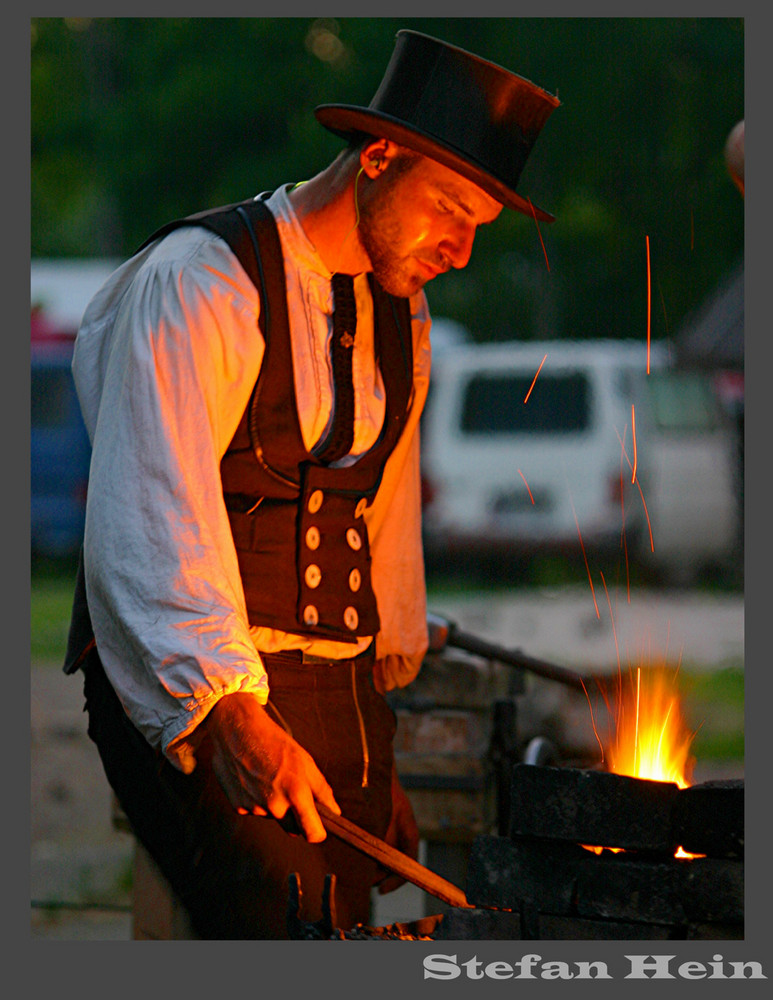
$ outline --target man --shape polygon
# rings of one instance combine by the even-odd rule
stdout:
[[[93,449],[83,558],[65,670],[83,667],[89,727],[114,790],[135,831],[180,897],[199,936],[209,938],[285,938],[289,873],[299,873],[304,920],[319,920],[325,875],[335,874],[335,920],[344,930],[368,919],[370,891],[386,874],[367,857],[327,834],[317,806],[333,810],[415,856],[418,837],[410,806],[396,776],[392,747],[395,719],[382,695],[416,677],[427,643],[421,540],[418,423],[430,378],[429,317],[423,286],[441,272],[467,265],[477,228],[495,220],[504,205],[550,220],[514,190],[527,156],[557,99],[508,71],[425,35],[401,31],[381,87],[368,108],[329,104],[316,110],[320,123],[350,140],[348,148],[317,176],[269,195],[165,227],[115,273],[85,311],[72,366]]]

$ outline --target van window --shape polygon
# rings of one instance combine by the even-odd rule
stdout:
[[[719,423],[717,403],[710,383],[705,375],[695,372],[657,372],[648,376],[647,384],[652,401],[655,422],[658,429],[669,432],[690,432],[715,430]]]
[[[530,395],[529,391],[535,375],[507,374],[483,374],[475,376],[468,382],[464,397],[460,429],[469,434],[566,433],[585,430],[589,424],[590,390],[586,376],[580,372],[562,375],[540,374]]]

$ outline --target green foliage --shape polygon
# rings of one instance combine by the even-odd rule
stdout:
[[[433,311],[466,322],[478,339],[643,336],[646,330],[646,236],[652,249],[652,337],[673,337],[682,318],[699,304],[743,253],[743,203],[724,170],[723,147],[731,127],[744,116],[744,40],[742,18],[36,18],[32,19],[32,256],[120,256],[129,254],[154,229],[169,219],[312,175],[335,155],[342,143],[317,125],[311,111],[320,102],[368,103],[379,82],[399,28],[410,27],[444,38],[516,71],[558,95],[563,104],[550,118],[522,178],[521,191],[557,216],[556,224],[537,226],[525,216],[507,212],[480,236],[468,269],[433,282],[428,291]]]

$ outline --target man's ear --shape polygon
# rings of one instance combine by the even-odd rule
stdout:
[[[363,171],[370,179],[374,179],[386,170],[390,163],[395,157],[399,148],[394,142],[386,139],[377,139],[365,146],[360,153],[360,161]]]

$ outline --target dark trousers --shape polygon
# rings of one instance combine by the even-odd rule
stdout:
[[[129,720],[106,677],[97,653],[92,651],[84,665],[84,686],[89,736],[97,746],[108,779],[139,841],[145,846],[187,910],[196,934],[203,939],[255,939],[288,938],[289,876],[296,872],[300,877],[302,923],[321,921],[325,875],[335,874],[334,925],[344,931],[369,920],[370,888],[386,874],[374,861],[330,834],[322,844],[309,844],[302,835],[290,833],[272,817],[240,816],[227,800],[211,768],[211,747],[206,737],[201,741],[194,773],[185,776],[147,742]],[[266,658],[270,687],[269,712],[310,753],[332,787],[344,817],[379,837],[385,836],[391,813],[391,777],[395,715],[372,684],[372,663],[359,660],[312,666],[285,654]],[[367,755],[363,751],[363,730],[367,740]]]

